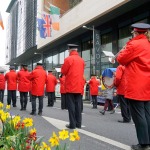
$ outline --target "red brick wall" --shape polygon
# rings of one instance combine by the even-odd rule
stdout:
[[[64,14],[68,9],[69,11],[69,0],[44,0],[44,5],[45,5],[49,8],[50,5],[49,4],[50,3],[56,6],[60,8],[60,11],[61,15]],[[48,14],[49,13],[47,9],[44,7],[44,12],[45,10]],[[48,2],[49,2],[49,3],[48,3]]]

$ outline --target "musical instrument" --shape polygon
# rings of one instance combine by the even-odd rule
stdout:
[[[116,70],[116,68],[107,68],[103,71],[102,76],[102,82],[105,87],[105,88],[109,89],[110,87],[110,89],[114,87],[114,73]]]
[[[108,61],[109,59],[109,63],[110,61],[113,65],[115,62],[115,60],[118,55],[119,55],[120,51],[114,56],[109,56]]]

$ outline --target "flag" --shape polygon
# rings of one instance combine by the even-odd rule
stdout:
[[[60,28],[59,24],[60,14],[60,9],[57,7],[51,4],[50,5],[50,12],[52,19],[52,27],[53,29],[58,31]]]
[[[2,21],[1,11],[0,14],[0,25],[4,31],[3,19]]]
[[[37,19],[38,23],[38,29],[40,33],[40,37],[42,38],[51,37],[51,16],[46,14],[42,14],[42,19],[39,18]]]

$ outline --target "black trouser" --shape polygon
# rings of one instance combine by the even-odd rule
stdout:
[[[3,102],[4,96],[4,90],[0,90],[0,102],[4,103]]]
[[[20,99],[21,109],[26,109],[27,104],[28,100],[28,96],[27,98],[28,94],[28,92],[20,92]]]
[[[39,105],[38,112],[42,112],[43,106],[43,96],[38,96],[32,95],[32,102],[31,100],[32,104],[32,113],[36,113],[36,98],[40,99],[39,100]]]
[[[11,99],[12,101],[12,105],[15,106],[16,106],[16,90],[8,90],[7,93],[7,104],[10,105],[11,105]]]
[[[66,94],[65,93],[61,93],[61,109],[67,109],[67,107]]]
[[[129,99],[127,100],[129,100],[131,112],[132,118],[134,122],[136,130],[138,140],[139,144],[150,144],[150,101],[140,101]]]
[[[93,104],[93,108],[97,108],[97,95],[91,95]]]
[[[68,106],[69,119],[70,123],[70,127],[73,128],[77,127],[81,127],[82,116],[81,111],[81,94],[77,93],[66,93],[66,97]]]
[[[47,92],[48,100],[48,106],[53,106],[54,104],[55,96],[55,92]]]
[[[81,112],[83,112],[83,95],[81,95]]]
[[[121,110],[121,114],[123,118],[124,121],[130,121],[131,120],[131,116],[130,107],[128,99],[125,99],[123,95],[118,95],[118,97],[120,104]]]

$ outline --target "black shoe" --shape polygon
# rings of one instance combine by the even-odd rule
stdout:
[[[66,127],[70,129],[75,129],[75,127],[71,127],[71,126],[67,124]]]
[[[42,116],[42,112],[38,112],[38,115],[41,116]]]
[[[122,120],[118,120],[119,123],[130,123],[131,121]]]
[[[77,126],[75,127],[81,129],[81,126]]]
[[[31,112],[30,115],[32,115],[36,116],[36,113],[35,112]]]
[[[23,110],[26,110],[26,108],[23,108]]]
[[[47,107],[52,107],[49,105],[47,105]]]
[[[23,111],[25,109],[21,108],[20,111]]]
[[[103,115],[105,115],[105,110],[101,110],[103,111],[98,111]]]
[[[13,105],[13,107],[18,107],[15,105]]]
[[[150,148],[147,144],[147,146],[142,146],[139,144],[137,145],[133,145],[131,146],[131,150],[150,150]]]

